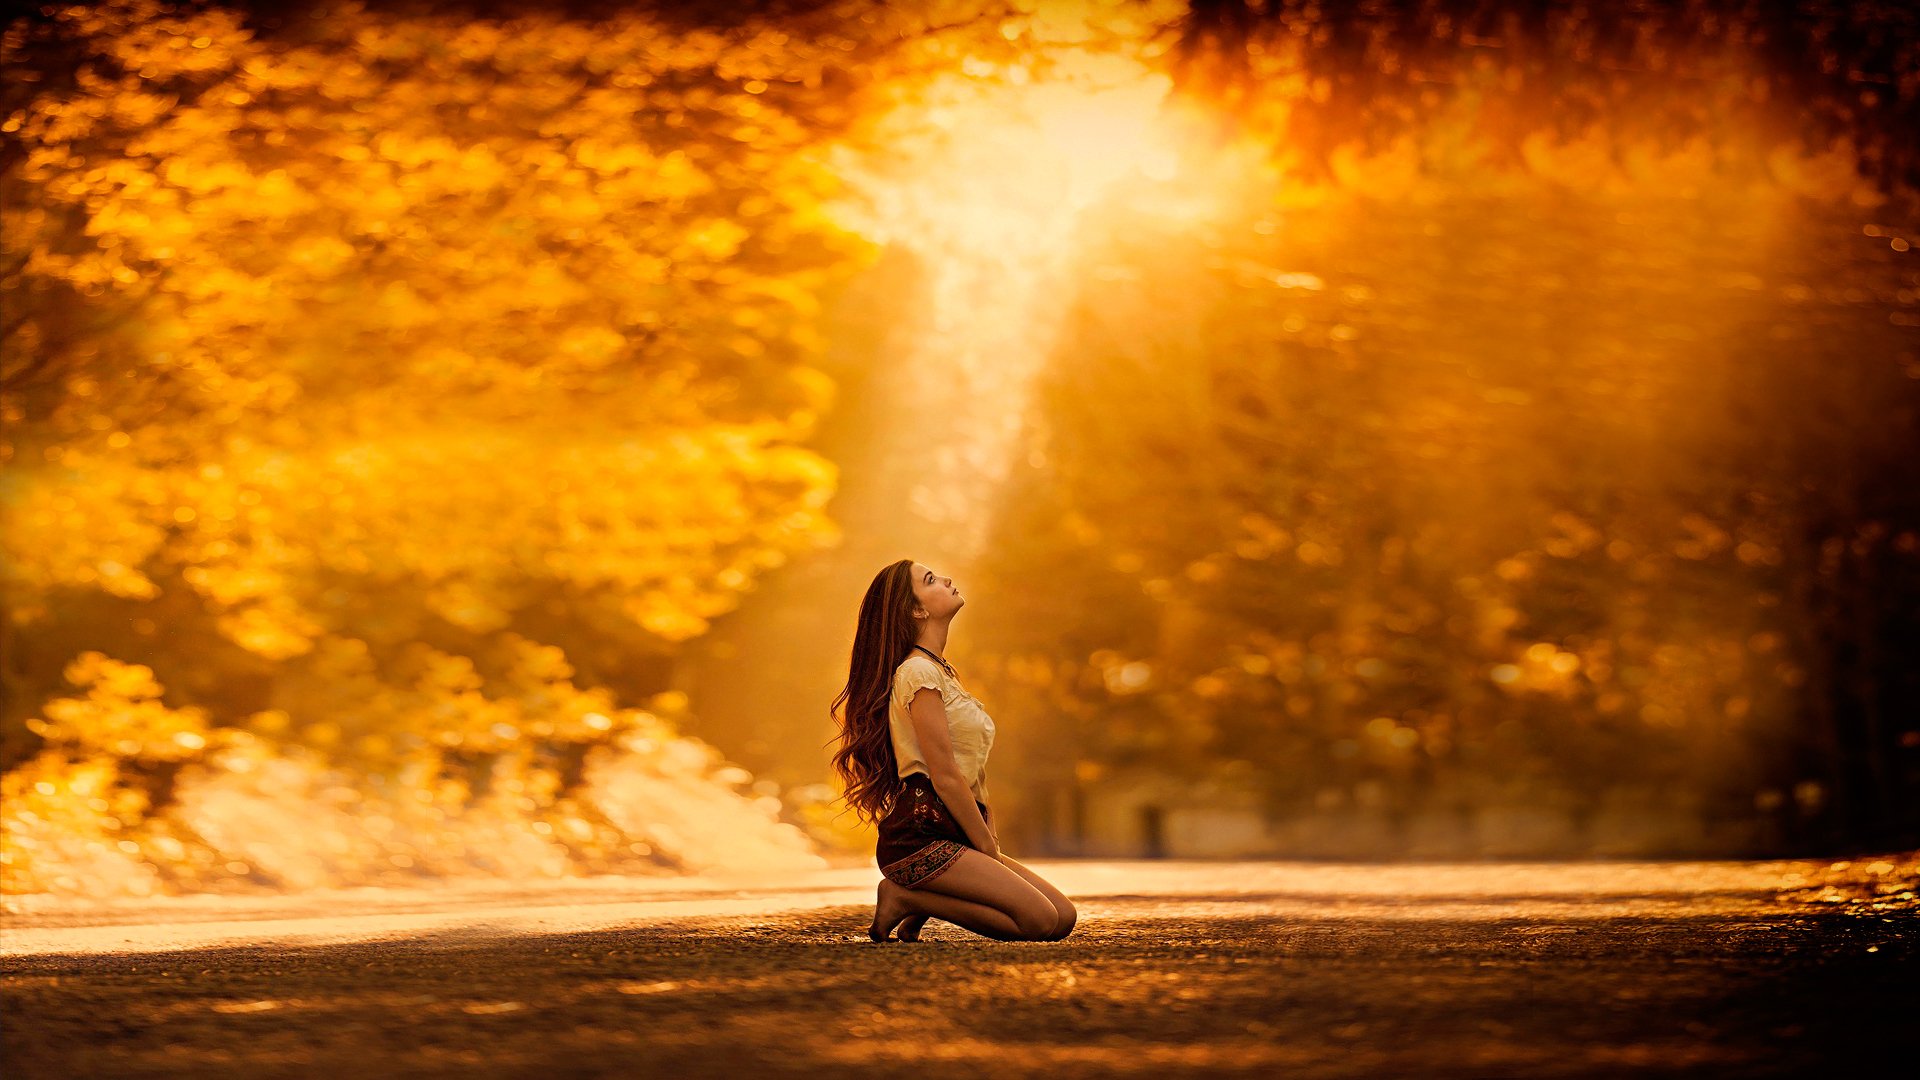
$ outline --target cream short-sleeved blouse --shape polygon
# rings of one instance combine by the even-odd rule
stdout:
[[[931,687],[939,692],[946,714],[949,735],[955,760],[979,802],[988,802],[984,768],[994,739],[995,725],[980,702],[963,688],[958,680],[930,657],[916,650],[896,668],[889,712],[893,745],[898,765],[898,775],[903,778],[915,772],[931,775],[931,769],[922,755],[908,706],[920,687]]]

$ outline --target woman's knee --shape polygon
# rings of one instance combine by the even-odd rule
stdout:
[[[1025,906],[1015,912],[1011,912],[1022,938],[1029,940],[1051,940],[1058,924],[1058,911],[1049,902],[1045,908]]]
[[[1077,908],[1070,902],[1061,902],[1056,908],[1056,924],[1049,935],[1043,939],[1055,941],[1064,939],[1071,933],[1077,921]]]
[[[1023,936],[1036,941],[1057,941],[1065,938],[1072,932],[1077,920],[1077,910],[1070,901],[1051,901],[1048,910],[1042,915],[1036,912],[1031,920],[1016,916],[1016,921],[1020,926]]]

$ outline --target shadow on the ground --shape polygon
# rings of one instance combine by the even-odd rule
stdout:
[[[760,917],[684,919],[633,929],[541,935],[470,930],[351,945],[210,948],[168,953],[10,959],[0,969],[6,1059],[13,1075],[431,1075],[457,1068],[467,1075],[896,1075],[909,1068],[916,1077],[1177,1075],[1422,1076],[1812,1075],[1900,1062],[1916,1004],[1914,919],[1813,912],[1754,916],[1418,919],[1251,914],[1165,917],[1166,899],[1100,898],[1085,902],[1075,935],[1059,943],[998,943],[934,921],[919,944],[867,942],[867,909],[844,907]]]

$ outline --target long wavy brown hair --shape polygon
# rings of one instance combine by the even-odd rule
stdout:
[[[913,648],[919,632],[912,617],[914,598],[910,558],[886,566],[871,582],[862,601],[850,656],[849,677],[828,709],[839,723],[838,746],[831,761],[842,782],[844,801],[865,821],[878,822],[903,787],[892,743],[888,712],[895,669]]]

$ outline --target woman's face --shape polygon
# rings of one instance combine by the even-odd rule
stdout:
[[[922,564],[914,563],[912,567],[915,598],[920,608],[926,611],[931,618],[938,619],[949,617],[964,605],[964,601],[950,577],[941,576]]]

